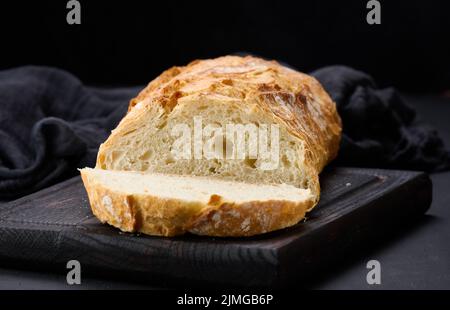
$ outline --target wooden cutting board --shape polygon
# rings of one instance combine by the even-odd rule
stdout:
[[[91,213],[84,188],[79,176],[34,194],[0,206],[0,264],[13,264],[22,267],[66,271],[66,262],[75,259],[81,263],[83,274],[92,273],[143,279],[158,285],[176,285],[275,286],[282,286],[292,283],[299,285],[311,275],[343,257],[358,250],[358,245],[389,234],[403,223],[423,214],[431,204],[432,183],[426,174],[418,172],[348,168],[332,168],[321,174],[322,193],[320,203],[307,217],[306,221],[284,230],[250,238],[216,238],[187,235],[175,238],[154,237],[122,233],[116,229],[100,223]]]

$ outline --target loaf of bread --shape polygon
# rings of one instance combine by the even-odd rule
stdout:
[[[247,236],[267,232],[296,224],[303,218],[305,213],[317,204],[320,195],[319,174],[325,165],[336,156],[341,136],[341,123],[334,103],[315,78],[282,66],[276,62],[252,57],[225,56],[216,59],[195,61],[184,67],[172,67],[154,80],[135,98],[131,100],[127,114],[99,150],[96,169],[81,169],[83,179],[94,214],[101,220],[126,231],[139,231],[147,234],[170,236],[191,232],[197,234],[216,236]]]

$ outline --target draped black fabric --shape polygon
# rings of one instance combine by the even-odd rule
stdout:
[[[94,165],[99,144],[104,141],[126,112],[129,99],[133,97],[141,87],[110,89],[98,89],[85,86],[75,77],[64,71],[52,68],[27,66],[0,72],[0,200],[14,199],[41,189],[77,174],[76,168]],[[344,67],[328,67],[311,73],[321,82],[337,103],[344,126],[344,133],[341,150],[336,163],[354,166],[382,167],[432,171],[448,169],[450,165],[450,156],[436,132],[416,122],[414,111],[406,105],[393,89],[377,89],[372,79],[363,73]]]
[[[94,165],[99,144],[104,141],[126,111],[128,101],[139,90],[135,88],[102,90],[86,87],[76,78],[67,72],[53,68],[37,67],[23,67],[0,72],[0,199],[5,200],[13,199],[41,189],[75,175],[79,167]]]
[[[389,168],[411,170],[421,170],[430,172],[450,169],[450,153],[445,147],[436,130],[425,124],[421,124],[417,119],[415,111],[405,103],[403,99],[394,88],[378,89],[374,81],[369,75],[345,66],[329,66],[310,73],[318,79],[337,104],[337,108],[343,123],[343,134],[340,151],[335,164],[351,166]]]

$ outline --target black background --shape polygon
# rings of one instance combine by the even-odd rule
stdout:
[[[66,0],[2,1],[0,3],[0,69],[30,64],[54,66],[69,70],[88,84],[109,86],[144,84],[172,65],[182,65],[196,58],[207,58],[242,51],[282,60],[306,72],[331,64],[345,64],[370,73],[381,86],[394,86],[408,92],[428,92],[441,93],[450,88],[450,1],[427,0],[415,1],[382,0],[382,25],[370,25],[366,23],[366,0],[258,1],[254,0],[228,1],[170,1],[130,0],[114,1],[82,0],[82,24],[71,26],[66,23]],[[421,224],[391,239],[389,243],[373,247],[368,253],[355,248],[356,259],[349,258],[344,266],[313,287],[358,289],[367,288],[364,276],[366,272],[365,263],[370,259],[379,259],[385,267],[382,289],[449,288],[448,258],[449,202],[449,171],[432,175],[434,186],[432,208]],[[446,142],[450,141],[448,116],[450,112],[449,99],[415,95],[407,99],[426,121],[437,128]],[[50,274],[0,269],[0,287],[35,288],[66,288],[65,278]],[[111,288],[115,285],[103,280],[86,280],[88,288]],[[365,306],[382,299],[371,296],[363,301]],[[23,301],[36,302],[36,298],[23,298],[15,296],[14,302]],[[336,303],[336,298],[318,298],[314,301],[331,301]],[[76,299],[64,299],[64,308]],[[351,295],[346,301],[355,301],[355,293]],[[117,287],[124,288],[128,285],[119,283]],[[407,301],[413,300],[408,296],[400,300]],[[428,298],[427,302],[435,302],[436,298]],[[56,300],[53,293],[47,300]],[[98,298],[103,301],[112,299]]]
[[[258,1],[254,0],[228,1],[92,1],[80,0],[82,25],[67,25],[66,20],[66,1],[21,1],[8,2],[2,1],[0,5],[0,69],[29,64],[56,66],[70,71],[89,84],[114,86],[121,85],[144,84],[172,65],[183,65],[194,59],[207,58],[243,51],[284,61],[306,72],[331,64],[345,64],[367,72],[374,76],[381,86],[394,86],[409,92],[441,92],[450,88],[450,13],[448,1],[392,1],[381,0],[381,25],[368,25],[366,21],[367,0],[351,1]]]

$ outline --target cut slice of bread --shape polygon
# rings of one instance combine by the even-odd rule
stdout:
[[[90,204],[94,215],[101,220],[127,232],[141,232],[152,235],[173,236],[189,232],[200,235],[217,236],[249,236],[264,233],[294,225],[304,218],[305,212],[314,205],[314,197],[309,189],[304,189],[285,184],[274,185],[241,183],[222,180],[215,178],[185,176],[151,173],[119,171],[85,168],[80,170],[83,181],[88,193]]]

